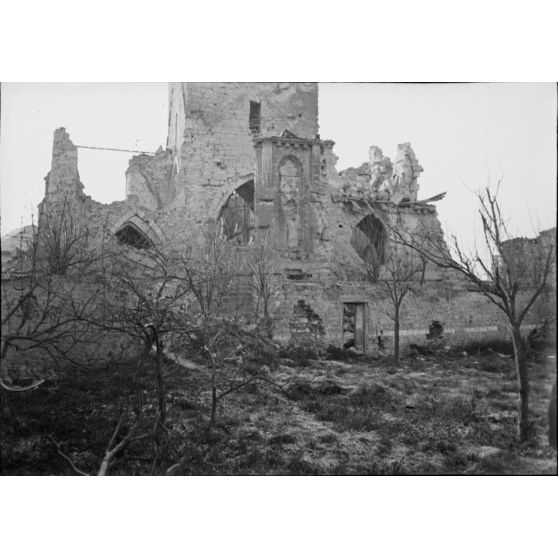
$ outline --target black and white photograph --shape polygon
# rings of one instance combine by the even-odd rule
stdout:
[[[275,475],[556,474],[555,245],[555,84],[400,84],[279,82],[183,82],[162,84],[3,84],[3,168],[2,306],[2,474],[159,475]],[[102,116],[84,110],[94,101]],[[45,128],[53,119],[67,127]],[[27,136],[36,123],[36,140]]]
[[[450,6],[437,1],[307,6],[287,0],[279,5],[255,3],[104,2],[76,5],[64,0],[10,7],[0,39],[0,221],[1,245],[0,434],[0,519],[6,556],[150,556],[161,554],[204,556],[544,556],[549,554],[557,485],[556,257],[558,100],[553,19],[539,0],[526,9],[499,1]]]

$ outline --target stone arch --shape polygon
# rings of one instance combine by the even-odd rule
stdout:
[[[150,248],[161,243],[163,237],[162,232],[158,226],[154,223],[150,223],[142,212],[138,211],[129,213],[120,218],[116,224],[112,228],[112,234],[115,235],[119,242],[125,244],[129,245],[135,248],[144,249]]]
[[[237,189],[242,188],[242,186],[249,182],[254,182],[254,178],[255,178],[253,173],[246,173],[248,174],[243,174],[238,177],[232,183],[232,180],[228,187],[224,188],[216,200],[216,205],[221,212],[223,206],[224,206],[229,198]],[[231,183],[235,185],[230,185]]]
[[[125,244],[138,249],[148,249],[153,247],[153,242],[137,226],[130,222],[126,222],[115,234],[118,240],[121,244]]]
[[[229,195],[219,211],[218,219],[224,235],[230,240],[238,244],[248,244],[253,237],[255,225],[255,189],[253,176],[238,185]]]
[[[369,267],[376,279],[379,276],[380,268],[386,261],[387,240],[387,235],[385,227],[380,219],[373,214],[369,214],[358,222],[353,231],[350,243],[360,257]]]

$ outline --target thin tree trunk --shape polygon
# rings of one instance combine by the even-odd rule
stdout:
[[[551,396],[548,412],[548,420],[549,424],[548,433],[549,444],[556,449],[557,447],[557,384],[555,380],[552,391]]]
[[[399,364],[399,355],[400,333],[400,322],[399,311],[400,309],[397,303],[394,308],[395,311],[394,314],[394,363],[397,367]]]
[[[519,394],[519,409],[518,432],[520,442],[528,441],[530,435],[529,420],[529,396],[530,390],[528,377],[528,373],[525,343],[521,335],[520,329],[518,325],[514,325],[512,331],[512,337],[514,349],[514,354]]]
[[[208,354],[211,373],[211,382],[212,400],[212,404],[210,420],[208,427],[208,433],[211,433],[216,421],[216,414],[218,402],[217,394],[216,379],[216,374],[215,363],[212,354],[208,349]]]
[[[265,296],[263,300],[264,322],[264,331],[266,335],[271,340],[273,336],[273,324],[270,318],[269,313],[269,297]]]
[[[163,374],[163,368],[162,364],[163,356],[163,351],[160,343],[157,341],[156,364],[156,370],[158,389],[159,410],[160,418],[161,425],[165,426],[166,420],[166,397]]]
[[[215,424],[216,419],[216,415],[217,405],[218,404],[216,387],[212,385],[212,407],[210,421],[208,429],[210,433],[211,432]]]
[[[110,464],[110,463],[106,456],[105,457],[100,466],[97,476],[105,476],[107,475]]]
[[[259,318],[259,314],[260,298],[261,297],[257,296],[256,301],[255,317],[256,321],[257,322]]]
[[[154,441],[155,445],[155,453],[151,471],[151,475],[155,474],[156,467],[158,460],[161,464],[164,459],[166,452],[168,437],[167,431],[165,428],[167,415],[166,402],[166,394],[163,373],[163,348],[157,333],[156,346],[156,371],[158,390],[159,420],[157,424],[157,428],[156,437]]]
[[[136,411],[139,413],[143,410],[144,402],[144,389],[143,374],[144,356],[142,355],[138,361],[135,372],[135,378],[134,378],[137,391]]]

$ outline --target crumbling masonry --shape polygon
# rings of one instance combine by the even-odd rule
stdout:
[[[352,344],[359,350],[375,351],[377,335],[391,336],[390,304],[383,290],[366,278],[364,261],[374,266],[380,280],[391,241],[382,222],[400,223],[411,231],[420,227],[436,235],[443,235],[432,200],[419,201],[419,179],[422,169],[409,143],[400,144],[392,161],[378,147],[369,147],[369,160],[360,167],[337,172],[332,140],[322,140],[318,133],[318,85],[314,83],[174,83],[169,85],[168,135],[166,149],[132,157],[126,175],[126,199],[107,205],[98,203],[84,194],[77,167],[77,150],[63,127],[55,131],[52,163],[40,212],[70,199],[72,209],[90,222],[97,240],[114,236],[140,247],[151,242],[163,245],[197,223],[220,221],[234,251],[242,249],[263,233],[271,237],[279,268],[270,305],[274,339],[285,341],[310,334],[337,346]],[[496,309],[454,275],[428,265],[423,278],[426,286],[419,295],[409,295],[402,309],[402,342],[423,338],[434,320],[443,324],[445,334],[456,336],[505,335],[504,322]],[[233,296],[244,313],[255,311],[250,291],[238,281],[238,291]]]

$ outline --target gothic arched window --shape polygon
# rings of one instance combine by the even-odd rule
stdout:
[[[122,226],[115,234],[120,244],[125,244],[137,249],[148,249],[153,247],[153,243],[146,234],[137,227],[137,226],[130,222],[125,222]]]
[[[385,228],[381,221],[375,216],[371,214],[360,221],[355,228],[351,240],[351,244],[357,253],[365,262],[370,268],[376,278],[379,276],[380,266],[384,264],[386,260],[386,252],[387,236]]]
[[[237,188],[229,197],[223,206],[220,212],[219,217],[224,235],[230,240],[232,240],[239,244],[246,244],[250,242],[255,224],[254,203],[254,180],[249,180]]]

